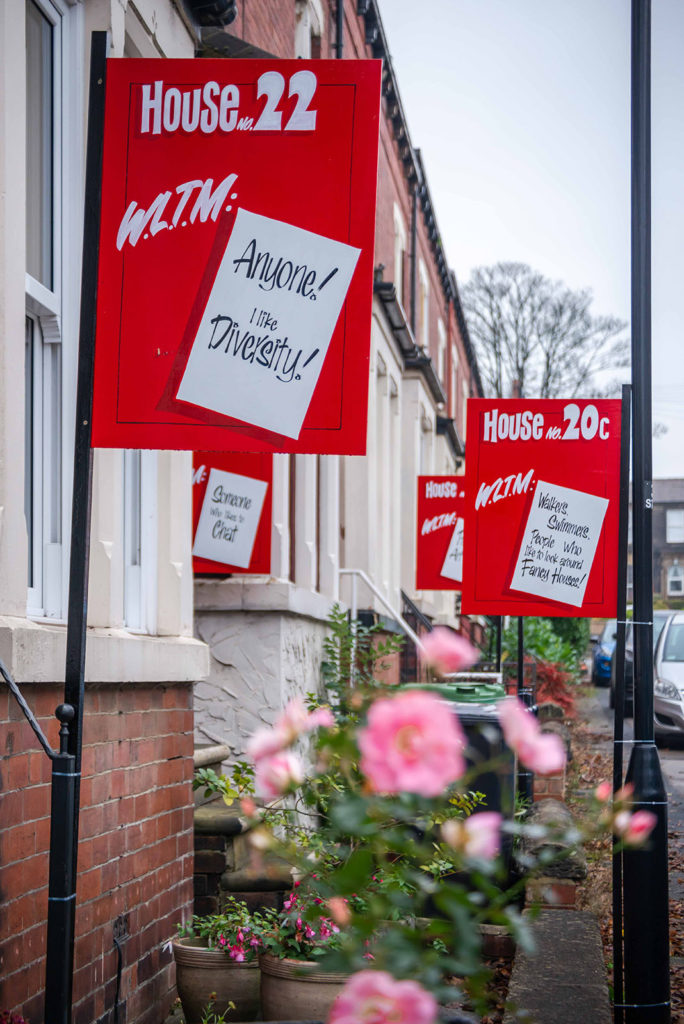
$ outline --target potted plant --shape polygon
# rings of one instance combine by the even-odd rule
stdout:
[[[255,1020],[258,1015],[260,978],[258,955],[261,945],[262,918],[258,913],[250,912],[246,905],[233,897],[228,897],[222,912],[214,915],[196,916],[186,923],[178,926],[178,935],[171,941],[176,967],[176,984],[184,1015],[187,1024],[201,1024],[208,1005],[217,1017],[224,1015],[237,1021]]]

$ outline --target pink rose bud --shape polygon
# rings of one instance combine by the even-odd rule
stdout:
[[[537,774],[546,775],[562,770],[566,761],[565,749],[560,737],[552,733],[542,733],[536,718],[522,703],[517,697],[509,697],[499,703],[497,709],[505,740],[509,747],[516,752],[521,763]]]
[[[327,906],[334,922],[343,927],[347,925],[351,918],[351,913],[347,901],[342,897],[331,897],[327,902]]]
[[[642,845],[647,839],[657,823],[657,816],[648,810],[639,810],[631,814],[627,811],[622,811],[615,815],[613,826],[616,833],[627,846],[636,847]]]
[[[421,638],[423,650],[419,650],[419,655],[422,661],[441,675],[448,673],[460,671],[469,667],[478,660],[479,653],[467,639],[446,627],[438,626]]]
[[[595,798],[602,803],[608,802],[612,796],[612,787],[611,783],[605,780],[598,784],[595,790]]]

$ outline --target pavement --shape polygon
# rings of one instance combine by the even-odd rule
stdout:
[[[596,916],[590,912],[555,908],[540,911],[532,926],[537,948],[533,955],[520,951],[516,954],[508,994],[509,1009],[504,1016],[504,1024],[510,1024],[530,1020],[538,1024],[611,1024],[612,1014],[608,993],[600,933]],[[516,1008],[524,1008],[525,1015],[516,1013]]]

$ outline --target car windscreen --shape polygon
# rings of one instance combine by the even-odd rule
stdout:
[[[615,618],[607,621],[601,635],[601,643],[610,643],[616,639],[617,621]]]
[[[659,615],[655,614],[653,620],[653,644],[654,650],[664,626],[667,621],[668,617],[667,615]],[[673,660],[681,660],[679,659],[670,659]]]
[[[669,662],[684,662],[684,622],[680,623],[672,623],[665,638],[663,649],[662,660]]]

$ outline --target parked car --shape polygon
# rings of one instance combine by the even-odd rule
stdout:
[[[609,686],[611,677],[611,662],[612,654],[616,644],[617,619],[608,619],[600,635],[596,638],[592,637],[594,645],[591,676],[592,686]]]
[[[684,613],[680,612],[671,615],[662,631],[662,636],[656,650],[654,669],[654,728],[656,740],[661,743],[671,736],[684,734]]]
[[[632,623],[628,622],[626,631],[625,648],[625,715],[630,718],[633,713],[634,667],[633,628]],[[671,609],[654,610],[653,617],[653,642],[654,652],[661,633],[668,620],[674,613]],[[617,648],[612,651],[611,662],[610,696],[609,701],[611,709],[615,707],[616,677],[616,660]]]

